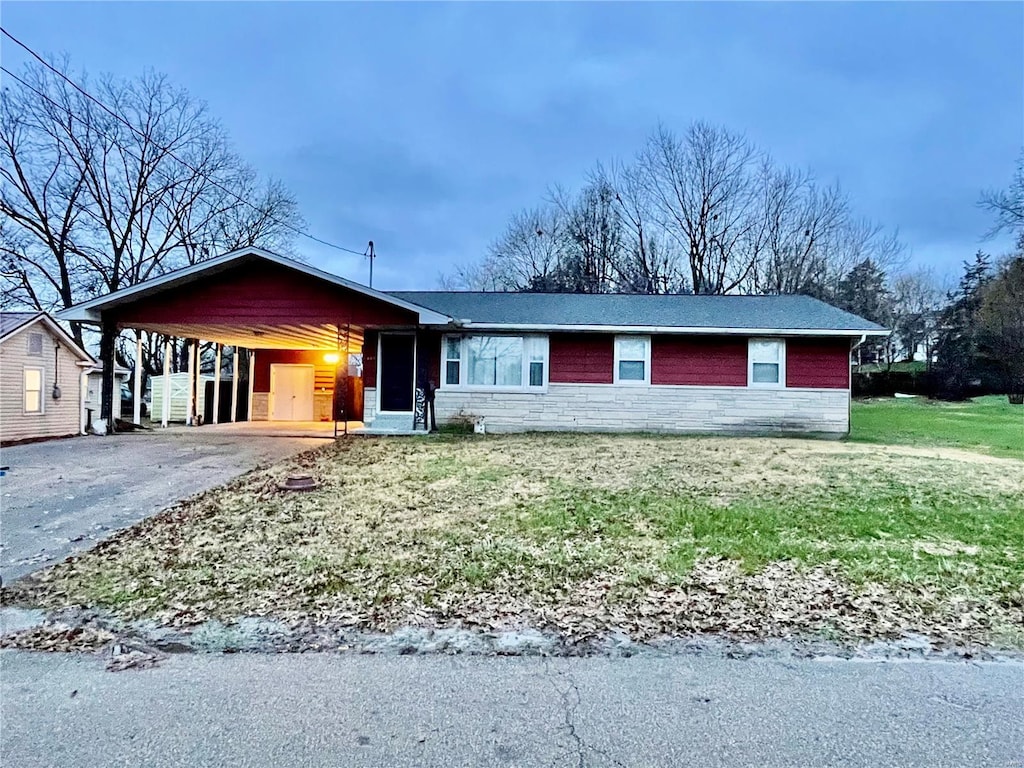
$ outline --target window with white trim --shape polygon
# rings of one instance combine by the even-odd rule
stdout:
[[[444,340],[444,369],[445,373],[444,384],[451,386],[459,386],[461,375],[461,345],[459,337],[451,336],[447,336]]]
[[[748,343],[748,387],[783,387],[785,380],[785,341],[780,339],[750,339]]]
[[[29,333],[27,336],[27,354],[34,356],[41,356],[43,352],[43,333]]]
[[[39,367],[26,367],[24,370],[24,412],[27,414],[39,414],[43,413],[43,369]]]
[[[463,338],[462,345],[466,363],[466,378],[464,383],[468,386],[485,387],[521,387],[523,382],[523,337],[501,336],[470,336]]]
[[[480,334],[463,336],[444,336],[442,348],[445,388],[454,388],[524,390],[544,389],[547,383],[548,340],[546,336],[517,336]]]
[[[547,337],[533,336],[524,337],[524,352],[526,371],[527,386],[531,388],[544,387],[547,382],[547,358],[548,342]]]
[[[650,376],[651,348],[649,336],[616,336],[615,341],[615,373],[614,380],[616,384],[633,385],[644,385],[650,383]]]

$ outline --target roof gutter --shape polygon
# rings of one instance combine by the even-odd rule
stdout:
[[[80,322],[97,325],[101,323],[100,312],[84,308],[77,306],[72,307],[53,314],[56,319],[66,322]]]
[[[637,326],[601,325],[520,324],[475,322],[468,320],[461,320],[452,324],[467,330],[521,332],[592,332],[605,333],[719,335],[762,336],[860,337],[859,345],[869,336],[883,336],[891,334],[890,330],[835,329],[757,328],[684,326]]]

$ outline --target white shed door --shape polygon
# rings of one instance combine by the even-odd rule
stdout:
[[[270,420],[312,421],[314,412],[314,367],[307,365],[293,365],[271,364]]]

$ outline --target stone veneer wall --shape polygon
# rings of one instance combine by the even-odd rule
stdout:
[[[265,421],[269,420],[269,393],[254,392],[252,396],[252,421]]]
[[[549,384],[547,393],[438,391],[435,397],[438,422],[483,418],[486,431],[507,432],[534,430],[561,430],[685,432],[818,433],[840,436],[849,432],[849,389],[777,389],[734,387],[666,386],[637,387],[609,385]],[[370,389],[366,392],[367,415],[371,413],[373,399]]]
[[[364,388],[364,404],[362,421],[366,425],[370,425],[376,417],[376,388]]]

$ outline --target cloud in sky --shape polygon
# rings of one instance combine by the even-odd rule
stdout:
[[[879,4],[287,4],[283,3],[71,4],[7,2],[3,25],[39,51],[68,54],[76,68],[127,76],[156,68],[207,102],[229,130],[242,154],[265,173],[282,178],[298,197],[312,233],[361,251],[372,238],[379,253],[374,282],[384,288],[434,287],[439,272],[479,258],[515,210],[536,204],[552,184],[578,185],[597,161],[631,156],[659,121],[679,131],[698,118],[743,132],[782,162],[812,169],[822,181],[840,180],[861,214],[900,230],[917,263],[934,263],[940,272],[953,271],[980,246],[998,252],[1007,241],[981,242],[990,220],[975,204],[981,189],[1007,185],[1024,137],[1024,5],[1003,3]],[[365,281],[365,260],[300,243],[311,263]],[[4,46],[5,65],[18,64],[18,50]]]

